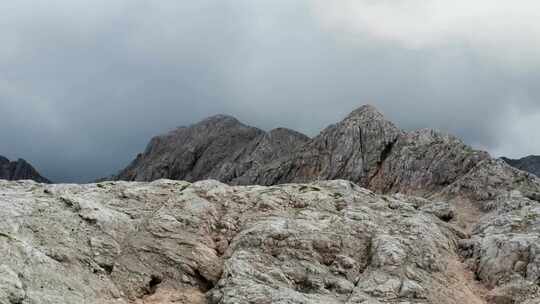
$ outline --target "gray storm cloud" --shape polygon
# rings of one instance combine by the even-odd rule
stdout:
[[[336,121],[361,104],[372,103],[399,125],[407,129],[430,127],[456,134],[473,146],[489,150],[492,154],[513,156],[540,153],[540,136],[536,131],[540,114],[540,52],[537,43],[538,23],[533,20],[538,4],[531,1],[520,2],[519,8],[509,1],[503,1],[507,19],[501,18],[501,10],[486,0],[470,5],[461,0],[450,6],[441,0],[425,1],[269,1],[114,1],[21,0],[0,2],[0,11],[10,13],[0,18],[0,155],[25,158],[37,166],[44,175],[56,181],[86,181],[113,173],[129,162],[145,145],[151,136],[217,113],[232,114],[244,122],[266,129],[283,125],[313,135],[328,124]],[[520,20],[508,27],[508,20]]]

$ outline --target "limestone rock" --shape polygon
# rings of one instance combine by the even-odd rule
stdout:
[[[507,303],[526,303],[533,299],[540,299],[540,203],[515,193],[509,197],[499,197],[495,205],[497,208],[484,216],[474,228],[471,239],[462,247],[465,256],[470,259],[473,269],[480,280],[493,289],[491,293],[494,303],[498,303],[506,299]]]
[[[507,165],[504,161],[495,159],[487,159],[480,162],[476,165],[467,173],[445,188],[442,192],[447,196],[454,197],[458,196],[462,197],[466,197],[474,201],[482,202],[482,208],[486,210],[497,208],[493,204],[498,197],[506,197],[513,191],[520,191],[523,193],[527,193],[532,196],[536,193],[540,193],[540,180],[533,175],[519,170]]]
[[[448,222],[452,220],[456,217],[456,211],[454,207],[448,203],[446,202],[438,202],[434,203],[428,204],[419,209],[421,210],[430,213],[434,215],[440,219],[446,222]]]
[[[449,262],[458,260],[456,253],[459,238],[447,224],[429,212],[416,209],[414,203],[426,200],[396,196],[381,196],[344,180],[274,186],[229,186],[213,180],[192,183],[159,179],[151,183],[120,182],[80,185],[47,185],[30,182],[0,182],[0,256],[0,303],[126,303],[211,303],[215,304],[254,303],[460,303],[460,299],[473,294],[469,286],[446,284],[454,278]],[[534,262],[528,261],[527,273],[532,279],[537,273]],[[395,204],[402,198],[402,204]]]
[[[18,276],[13,270],[6,265],[0,265],[0,303],[7,303],[5,304],[14,303],[21,303],[26,295],[24,290],[23,285]]]
[[[474,150],[454,136],[427,129],[423,129],[407,133],[401,134],[388,154],[376,174],[369,182],[369,188],[385,193],[389,192],[412,193],[425,196],[440,190],[467,173],[479,162],[490,157],[487,153]]]

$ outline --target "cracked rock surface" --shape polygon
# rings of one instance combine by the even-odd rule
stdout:
[[[0,182],[0,255],[0,303],[272,303],[461,303],[461,299],[475,296],[468,284],[447,284],[457,278],[450,265],[458,259],[456,254],[461,233],[436,215],[446,207],[403,195],[380,196],[344,180],[275,186],[229,186],[212,180],[193,183],[159,180],[151,183],[109,182],[85,185],[46,185],[29,182]],[[539,272],[532,266],[528,266],[528,277],[533,278]]]

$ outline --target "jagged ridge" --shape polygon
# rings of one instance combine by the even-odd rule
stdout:
[[[267,133],[255,128],[246,126],[230,116],[215,116],[189,127],[181,128],[167,135],[153,138],[146,151],[115,177],[119,180],[150,181],[161,178],[179,179],[193,181],[210,178],[231,184],[251,184],[270,185],[293,182],[308,182],[316,180],[346,179],[380,192],[431,193],[439,190],[455,181],[482,160],[489,158],[488,153],[473,150],[455,137],[432,130],[422,130],[407,132],[399,129],[372,106],[366,105],[352,112],[344,120],[325,129],[313,139],[291,130],[281,129]]]
[[[50,183],[50,181],[39,174],[35,168],[23,159],[19,159],[16,161],[11,161],[5,157],[0,156],[0,179],[9,180],[33,180],[37,182],[46,183]]]

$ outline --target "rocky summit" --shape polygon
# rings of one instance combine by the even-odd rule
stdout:
[[[288,156],[299,146],[310,140],[307,136],[291,130],[281,128],[266,132],[256,128],[244,125],[235,118],[224,115],[216,115],[191,126],[179,128],[165,135],[154,137],[148,145],[144,153],[138,155],[136,159],[125,169],[121,171],[114,179],[133,181],[150,181],[162,178],[181,180],[194,181],[212,178],[230,183],[252,184],[253,179],[263,167]]]
[[[16,161],[11,161],[5,157],[0,156],[0,179],[7,180],[33,180],[37,182],[46,183],[50,183],[50,181],[40,175],[34,167],[24,160],[20,159]]]
[[[531,156],[527,156],[520,159],[511,159],[503,157],[502,159],[510,165],[517,168],[521,170],[523,170],[536,175],[536,176],[540,176],[540,156],[534,155],[529,155]]]
[[[381,304],[385,303],[406,304],[540,304],[540,179],[484,152],[473,150],[454,136],[431,130],[403,131],[388,121],[373,107],[365,105],[312,139],[286,128],[266,132],[243,124],[231,117],[220,115],[153,139],[144,153],[116,177],[131,181],[105,181],[93,184],[42,184],[31,181],[0,181],[0,304],[118,303],[123,304],[271,304]]]
[[[193,181],[211,178],[233,185],[271,185],[295,182],[309,182],[319,180],[346,179],[368,188],[381,192],[424,193],[433,193],[454,182],[481,161],[489,158],[488,153],[473,150],[453,136],[432,130],[420,130],[409,132],[399,129],[372,106],[366,105],[352,112],[342,121],[326,128],[319,135],[311,139],[293,130],[279,129],[268,132],[244,125],[234,118],[221,115],[209,118],[195,125],[180,128],[168,134],[153,138],[144,153],[140,154],[130,165],[116,176],[117,180],[140,181],[150,181],[162,178]]]

